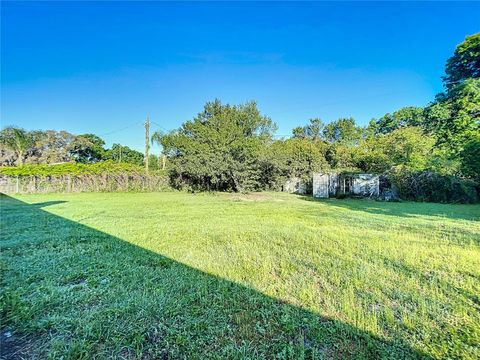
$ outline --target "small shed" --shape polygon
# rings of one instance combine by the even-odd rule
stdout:
[[[315,173],[313,176],[313,196],[319,198],[325,198],[343,196],[378,197],[380,193],[380,176],[375,174],[353,173]]]

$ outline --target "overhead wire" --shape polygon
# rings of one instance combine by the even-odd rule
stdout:
[[[105,136],[106,136],[120,132],[138,125],[142,125],[144,124],[140,122],[136,122],[134,123],[129,125],[118,129],[116,130],[111,131],[101,134],[99,134],[100,137]]]

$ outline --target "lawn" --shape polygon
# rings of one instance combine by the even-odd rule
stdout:
[[[81,359],[106,358],[131,359],[217,359],[386,358],[455,358],[478,359],[480,354],[480,206],[415,203],[386,203],[362,200],[335,200],[315,201],[307,197],[273,193],[242,195],[226,194],[143,193],[27,195],[1,198],[1,313],[3,356],[8,357]]]

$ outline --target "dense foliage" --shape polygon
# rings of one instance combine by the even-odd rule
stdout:
[[[156,134],[155,141],[160,143],[171,162],[170,172],[173,185],[180,188],[242,191],[268,189],[280,189],[288,178],[311,179],[312,172],[332,170],[339,171],[345,170],[396,174],[400,171],[405,173],[405,182],[401,184],[395,176],[399,188],[408,183],[410,178],[418,175],[426,188],[438,189],[439,194],[422,194],[415,190],[411,195],[403,190],[404,197],[423,200],[468,201],[476,197],[458,195],[455,189],[467,186],[469,195],[475,189],[471,182],[464,182],[462,178],[478,180],[478,140],[480,132],[480,81],[478,77],[478,58],[469,56],[478,52],[478,34],[466,39],[457,49],[447,64],[445,82],[446,91],[438,95],[432,103],[425,107],[406,107],[372,120],[366,127],[358,126],[353,118],[342,118],[325,124],[320,118],[315,118],[305,125],[292,129],[292,138],[273,141],[274,125],[269,118],[262,116],[254,103],[236,106],[224,105],[217,100],[206,105],[204,111],[191,121],[186,122],[180,129],[167,134]]]
[[[422,200],[471,201],[474,197],[461,195],[456,189],[468,187],[467,193],[472,193],[473,184],[465,180],[480,182],[480,86],[479,51],[480,33],[466,38],[447,62],[444,80],[445,90],[425,107],[408,106],[386,114],[378,119],[372,119],[367,126],[359,126],[353,118],[341,118],[325,124],[320,118],[311,119],[306,125],[293,128],[291,138],[275,139],[276,124],[268,117],[262,114],[254,101],[238,105],[223,104],[218,100],[206,104],[202,112],[176,130],[166,133],[156,131],[151,138],[152,143],[159,146],[162,153],[160,157],[149,155],[150,170],[162,169],[168,171],[172,185],[176,188],[192,190],[212,190],[241,192],[260,190],[281,190],[288,179],[302,179],[308,183],[316,171],[356,171],[391,174],[399,189],[404,189],[416,175],[420,178],[416,183],[425,185],[425,191],[435,191],[439,194],[425,194],[413,189],[410,194],[405,190],[400,191],[403,197]],[[20,169],[4,169],[3,173],[19,174],[50,173],[57,171],[110,171],[114,163],[141,166],[144,162],[144,154],[117,143],[107,150],[104,141],[94,134],[73,135],[65,131],[28,131],[8,126],[0,132],[0,165],[19,165]],[[48,166],[29,167],[22,164],[53,164],[73,161],[79,164],[101,164],[96,167],[69,164],[56,168]],[[405,173],[404,181],[400,181],[399,171]],[[111,161],[110,165],[103,165],[102,161]],[[118,165],[115,169],[131,169]],[[136,171],[142,171],[140,167],[135,167]]]
[[[111,174],[120,173],[143,173],[145,168],[134,164],[122,163],[118,163],[110,161],[103,161],[89,164],[79,163],[66,163],[53,165],[39,164],[36,165],[28,164],[22,166],[12,167],[0,167],[0,175],[17,176],[51,176],[71,174],[72,175],[95,174],[103,174],[107,173]]]
[[[22,165],[23,161],[24,155],[27,151],[32,145],[33,141],[33,135],[29,133],[23,129],[12,127],[8,127],[3,129],[0,135],[0,143],[2,147],[2,158],[4,150],[9,152],[10,150],[11,156],[16,156],[18,165]]]
[[[470,78],[480,78],[480,32],[471,36],[467,36],[464,42],[457,46],[453,56],[447,61],[446,70],[446,76],[443,78],[446,88],[449,89],[454,87],[463,81]]]
[[[78,162],[85,163],[90,163],[99,161],[106,157],[107,152],[104,148],[105,142],[99,137],[93,134],[85,134],[74,137],[73,141],[69,144],[68,149],[69,153],[74,160]]]
[[[143,164],[144,155],[140,152],[119,144],[114,144],[110,149],[106,149],[104,140],[93,134],[74,135],[66,131],[61,131],[49,130],[43,131],[39,130],[29,131],[23,129],[9,126],[3,129],[0,133],[0,165],[5,166],[10,166],[28,164],[53,164],[69,162],[86,163],[93,163],[104,160],[112,160],[121,163],[127,163],[139,165]]]
[[[478,135],[472,139],[466,144],[464,148],[460,154],[461,163],[462,168],[461,169],[463,174],[468,177],[475,180],[480,184],[480,136]]]
[[[377,120],[372,120],[370,124],[370,129],[376,134],[385,134],[393,131],[399,128],[411,126],[421,126],[423,122],[424,114],[424,109],[420,107],[405,107],[401,109],[396,111],[392,114],[388,113],[383,116]]]
[[[478,202],[479,198],[478,193],[478,184],[471,180],[458,178],[453,176],[447,176],[431,171],[411,171],[400,168],[392,169],[389,173],[389,178],[391,182],[398,194],[402,199],[409,200],[439,202],[468,203],[473,203]]]
[[[426,130],[436,135],[438,146],[447,148],[453,155],[457,155],[469,141],[480,133],[480,79],[469,79],[444,93],[437,95],[437,99],[425,109],[425,126]]]
[[[178,183],[187,184],[194,189],[243,191],[258,189],[261,170],[257,160],[263,147],[271,142],[274,129],[274,124],[269,118],[261,115],[254,102],[237,106],[223,105],[217,100],[205,105],[204,111],[197,115],[194,119],[183,124],[181,128],[162,137],[161,142],[164,151],[172,160],[171,172],[173,181]]]

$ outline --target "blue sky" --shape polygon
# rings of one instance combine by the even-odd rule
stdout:
[[[77,134],[89,132],[102,135],[108,145],[119,142],[139,150],[143,148],[142,122],[147,115],[163,129],[175,128],[201,111],[204,103],[215,98],[233,104],[255,99],[263,113],[271,117],[279,126],[278,135],[289,135],[293,127],[305,124],[311,117],[319,117],[328,122],[344,116],[352,116],[361,124],[406,105],[425,105],[442,89],[441,78],[446,60],[465,36],[480,31],[480,2],[370,3],[271,3],[231,3],[97,2],[81,3],[1,2],[1,126],[15,125],[31,129],[63,129]]]

